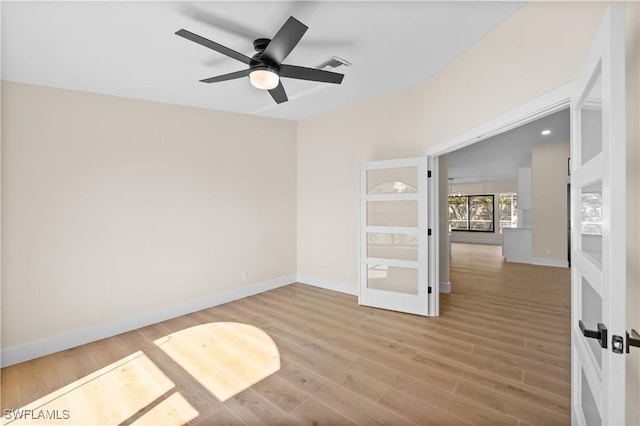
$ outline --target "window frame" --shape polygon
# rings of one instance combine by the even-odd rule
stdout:
[[[450,205],[450,199],[453,197],[466,197],[467,218],[466,216],[467,224],[467,229],[455,229],[451,228],[451,232],[469,232],[492,233],[496,233],[495,218],[495,194],[461,194],[451,195],[451,193],[448,197],[448,202]],[[471,229],[471,199],[475,197],[489,197],[492,199],[491,204],[491,230],[485,230]]]

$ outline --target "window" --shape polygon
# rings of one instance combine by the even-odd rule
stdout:
[[[517,193],[504,193],[499,195],[499,232],[502,233],[502,229],[506,227],[509,228],[513,228],[517,227]]]
[[[451,231],[494,232],[494,195],[467,195],[465,196],[449,196],[449,220]]]
[[[466,196],[449,196],[449,222],[451,230],[468,230],[468,200]]]

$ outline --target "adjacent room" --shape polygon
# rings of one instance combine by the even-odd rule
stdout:
[[[3,424],[201,424],[339,424],[488,425],[640,423],[640,352],[634,347],[640,327],[639,204],[640,4],[623,1],[613,7],[601,2],[315,1],[34,2],[1,1],[1,203],[0,408]],[[362,175],[385,162],[413,167],[415,187],[395,181],[370,193]],[[370,224],[366,208],[376,203],[387,218],[396,219],[395,205],[416,216],[413,223]],[[382,245],[384,256],[369,254],[369,236]],[[383,288],[367,287],[377,273],[385,278]],[[589,245],[603,255],[597,260],[585,257]],[[408,308],[417,299],[424,312]]]
[[[569,248],[570,237],[569,204],[570,119],[569,110],[565,109],[456,151],[446,154],[446,165],[448,176],[450,243],[468,243],[500,246],[500,253],[507,261],[568,268],[570,255]],[[597,222],[599,218],[595,217],[591,220]]]

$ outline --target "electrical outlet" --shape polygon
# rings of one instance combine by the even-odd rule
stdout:
[[[241,277],[242,281],[246,281],[247,279],[247,272],[245,271],[243,271],[241,275]]]

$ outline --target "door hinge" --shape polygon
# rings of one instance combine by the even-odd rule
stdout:
[[[432,173],[431,170],[428,170],[427,177],[430,178],[432,177]]]
[[[432,235],[432,231],[429,227],[428,232],[428,236],[431,236]]]
[[[428,287],[428,294],[432,294],[432,287]]]

